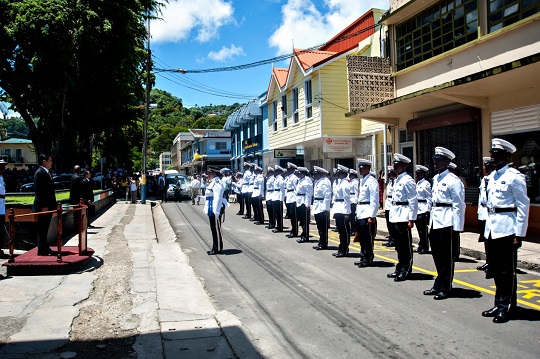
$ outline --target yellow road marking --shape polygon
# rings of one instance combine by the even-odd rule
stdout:
[[[460,280],[454,278],[452,282],[475,290],[493,295],[495,295],[495,291]],[[517,299],[517,302],[525,306],[540,310],[540,305],[539,305],[519,299]],[[437,276],[437,272],[428,270],[417,266],[413,266],[412,268],[417,271],[434,276]],[[374,253],[375,257],[394,263],[398,263],[398,260],[378,254]],[[524,283],[534,283],[534,286],[540,287],[540,280],[525,280],[519,282]],[[476,272],[481,272],[476,270],[455,270],[455,273]],[[353,247],[359,247],[359,244],[353,242],[349,247],[352,249],[358,249]],[[339,245],[339,241],[330,238],[329,234],[329,242],[332,242]],[[310,233],[314,237],[319,238],[318,234]],[[524,291],[518,291],[519,293]],[[493,288],[495,286],[490,286]],[[532,294],[527,295],[531,296]]]
[[[465,269],[461,270],[454,270],[454,273],[467,273],[480,272],[476,269]]]

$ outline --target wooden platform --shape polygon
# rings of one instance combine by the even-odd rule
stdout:
[[[62,262],[58,262],[56,256],[37,256],[37,247],[32,249],[27,252],[16,257],[13,263],[6,262],[2,265],[7,267],[7,276],[53,275],[63,275],[79,271],[85,268],[85,267],[92,258],[94,250],[89,247],[83,256],[78,254],[79,251],[78,247],[70,246],[62,247]],[[52,251],[57,248],[51,247]]]

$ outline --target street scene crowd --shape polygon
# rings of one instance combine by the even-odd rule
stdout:
[[[205,174],[194,176],[191,182],[192,204],[199,203],[199,190],[203,188],[204,212],[209,218],[213,241],[209,255],[222,254],[223,244],[221,225],[226,208],[231,200],[239,201],[238,215],[256,225],[265,225],[264,199],[268,218],[266,228],[275,233],[285,232],[284,218],[290,221],[289,239],[297,237],[297,243],[309,242],[310,222],[313,214],[320,239],[313,249],[319,251],[327,250],[331,216],[340,240],[338,250],[331,254],[336,258],[348,257],[351,238],[361,246],[360,260],[353,263],[361,268],[371,266],[374,258],[374,241],[377,230],[377,213],[382,203],[389,232],[387,246],[396,248],[398,260],[395,270],[385,276],[397,282],[406,281],[413,267],[412,228],[416,227],[420,240],[416,253],[427,254],[430,247],[437,273],[433,286],[424,291],[423,295],[432,295],[435,300],[443,300],[451,296],[455,262],[459,255],[459,233],[464,230],[465,214],[464,182],[454,172],[454,152],[443,147],[436,147],[433,158],[435,171],[430,182],[426,178],[430,170],[421,164],[415,167],[416,181],[406,171],[412,160],[401,154],[393,154],[393,166],[388,166],[385,178],[386,188],[381,197],[380,182],[371,171],[372,162],[363,158],[357,161],[357,170],[339,164],[333,169],[334,181],[329,181],[330,170],[314,166],[311,172],[288,161],[286,169],[280,166],[268,167],[266,173],[258,165],[246,162],[243,167],[244,171],[232,175],[230,169],[208,166]],[[485,243],[486,263],[476,269],[485,271],[487,278],[494,278],[496,289],[494,306],[480,314],[485,317],[492,317],[495,323],[507,322],[516,306],[516,265],[517,251],[526,234],[530,201],[528,197],[525,176],[511,166],[510,157],[516,150],[514,145],[502,139],[493,139],[489,157],[483,157],[485,175],[482,179],[479,197],[478,219],[481,228],[478,240]]]

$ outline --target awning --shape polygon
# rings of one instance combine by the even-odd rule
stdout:
[[[346,117],[354,117],[378,122],[397,127],[401,119],[407,121],[414,118],[416,114],[437,108],[459,104],[484,109],[488,107],[490,97],[502,96],[528,88],[532,89],[538,89],[540,78],[540,56],[530,56],[520,60],[457,79],[446,83],[372,105],[364,109],[354,111],[345,114]]]

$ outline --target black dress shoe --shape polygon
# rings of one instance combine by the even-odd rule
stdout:
[[[313,249],[318,250],[323,250],[327,249],[327,247],[319,245],[315,245],[317,246],[313,246]]]
[[[398,277],[399,273],[397,272],[394,272],[387,274],[387,277],[390,278],[394,278]]]
[[[236,215],[243,215],[245,214],[241,212],[237,212]],[[194,204],[193,202],[192,204]]]
[[[390,241],[386,243],[385,242],[384,246],[389,247],[395,247],[395,243],[392,241],[391,243]]]
[[[440,292],[439,290],[435,288],[430,288],[432,289],[425,290],[423,291],[423,295],[434,295]]]
[[[340,252],[335,252],[331,254],[333,255],[332,256],[336,257],[335,256]]]
[[[506,311],[501,311],[493,318],[493,322],[496,323],[505,323],[509,321],[509,317]]]
[[[296,243],[303,243],[308,242],[308,239],[304,237],[302,237],[296,241],[298,242]]]
[[[250,223],[251,222],[255,222],[256,220],[253,218],[249,218]]]
[[[359,268],[363,268],[368,267],[372,264],[368,261],[366,260],[361,260],[359,264],[358,265]]]
[[[443,293],[442,291],[434,295],[434,299],[437,300],[443,300],[448,298],[448,293],[444,292]]]
[[[252,218],[246,215],[245,215],[241,218],[246,219],[250,219]]]
[[[291,234],[287,234],[286,237],[290,238],[294,238],[298,236],[299,235],[295,234],[289,233]]]
[[[258,221],[257,221],[252,222],[256,225],[259,225],[264,224],[262,223]]]
[[[499,308],[496,306],[495,306],[490,309],[483,311],[482,314],[483,317],[495,317],[499,312]]]
[[[265,226],[265,228],[270,229],[274,229],[275,227],[276,226],[269,225],[267,226]]]
[[[272,232],[275,233],[283,232],[283,229],[275,228],[277,229],[273,229]]]
[[[206,252],[208,253],[206,254],[211,255],[222,254],[222,252],[220,251],[211,250]]]
[[[480,271],[486,271],[488,267],[488,263],[486,263],[482,265],[477,267],[476,269]]]
[[[402,273],[398,275],[394,278],[394,281],[397,282],[405,281],[407,276],[407,275]]]
[[[335,258],[347,257],[348,254],[346,253],[341,252],[337,252],[335,255]]]
[[[418,254],[428,254],[428,249],[423,248],[419,248],[417,251]]]

